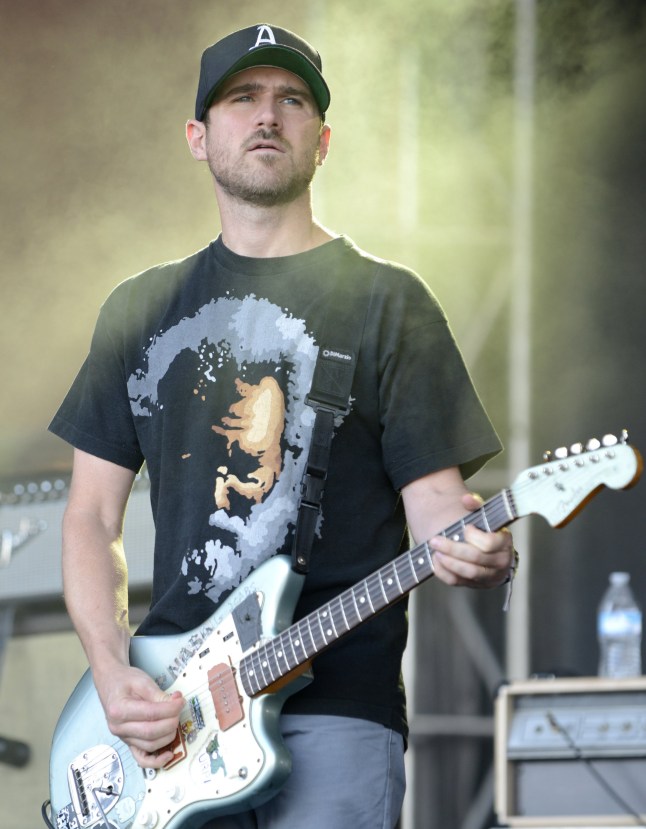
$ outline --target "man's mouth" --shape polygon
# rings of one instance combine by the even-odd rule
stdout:
[[[257,151],[264,151],[284,153],[284,149],[276,143],[263,141],[257,141],[259,142],[254,142],[248,147],[248,151],[252,152]]]
[[[258,133],[248,141],[246,148],[248,152],[267,152],[284,153],[286,150],[284,144],[280,139],[276,138],[269,134]]]

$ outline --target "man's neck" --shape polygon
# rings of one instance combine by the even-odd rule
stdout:
[[[309,200],[298,200],[289,204],[270,207],[261,207],[219,198],[220,215],[222,230],[222,239],[227,248],[240,255],[256,258],[265,258],[287,256],[310,250],[332,239],[335,235],[326,229],[313,217]]]

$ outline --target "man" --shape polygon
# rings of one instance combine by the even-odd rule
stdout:
[[[435,575],[447,584],[495,588],[513,573],[513,548],[510,533],[486,533],[467,525],[461,542],[437,534],[480,504],[462,481],[499,450],[499,442],[477,398],[439,306],[418,277],[403,268],[372,258],[314,220],[309,189],[316,169],[327,158],[331,131],[324,118],[331,98],[316,50],[279,26],[258,25],[231,34],[204,51],[194,116],[185,127],[191,154],[211,171],[223,232],[215,242],[187,259],[157,267],[119,285],[102,308],[88,358],[50,428],[75,446],[73,478],[64,519],[63,571],[67,606],[87,654],[110,730],[127,743],[140,766],[156,769],[167,765],[185,701],[181,693],[165,694],[146,673],[130,666],[126,566],[121,540],[123,518],[134,475],[147,462],[157,532],[152,604],[140,632],[159,636],[196,629],[265,558],[291,550],[315,414],[307,401],[319,352],[356,326],[362,331],[348,411],[337,411],[321,509],[296,618],[303,617],[405,550],[405,525],[418,543],[430,539]],[[398,602],[316,658],[313,683],[287,700],[281,726],[293,759],[293,771],[282,791],[266,804],[234,816],[213,816],[209,828],[333,829],[391,827],[397,822],[404,790],[403,758],[406,723],[399,669],[406,638],[405,602]]]

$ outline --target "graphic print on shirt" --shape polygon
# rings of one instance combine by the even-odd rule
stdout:
[[[178,499],[188,491],[201,525],[184,554],[181,571],[189,595],[206,595],[216,604],[260,563],[283,548],[296,518],[299,491],[315,414],[304,402],[311,385],[318,347],[302,321],[267,300],[250,295],[243,298],[221,297],[201,307],[194,316],[183,318],[152,337],[140,369],[129,376],[128,391],[134,416],[154,419],[155,427],[169,435],[164,452],[165,473],[177,481]]]

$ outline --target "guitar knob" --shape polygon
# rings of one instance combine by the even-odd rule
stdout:
[[[171,800],[175,802],[180,802],[184,797],[184,791],[183,787],[178,784],[169,783],[165,790],[167,797]]]
[[[141,810],[138,815],[137,820],[137,824],[145,829],[152,829],[158,824],[158,814],[153,810]]]

